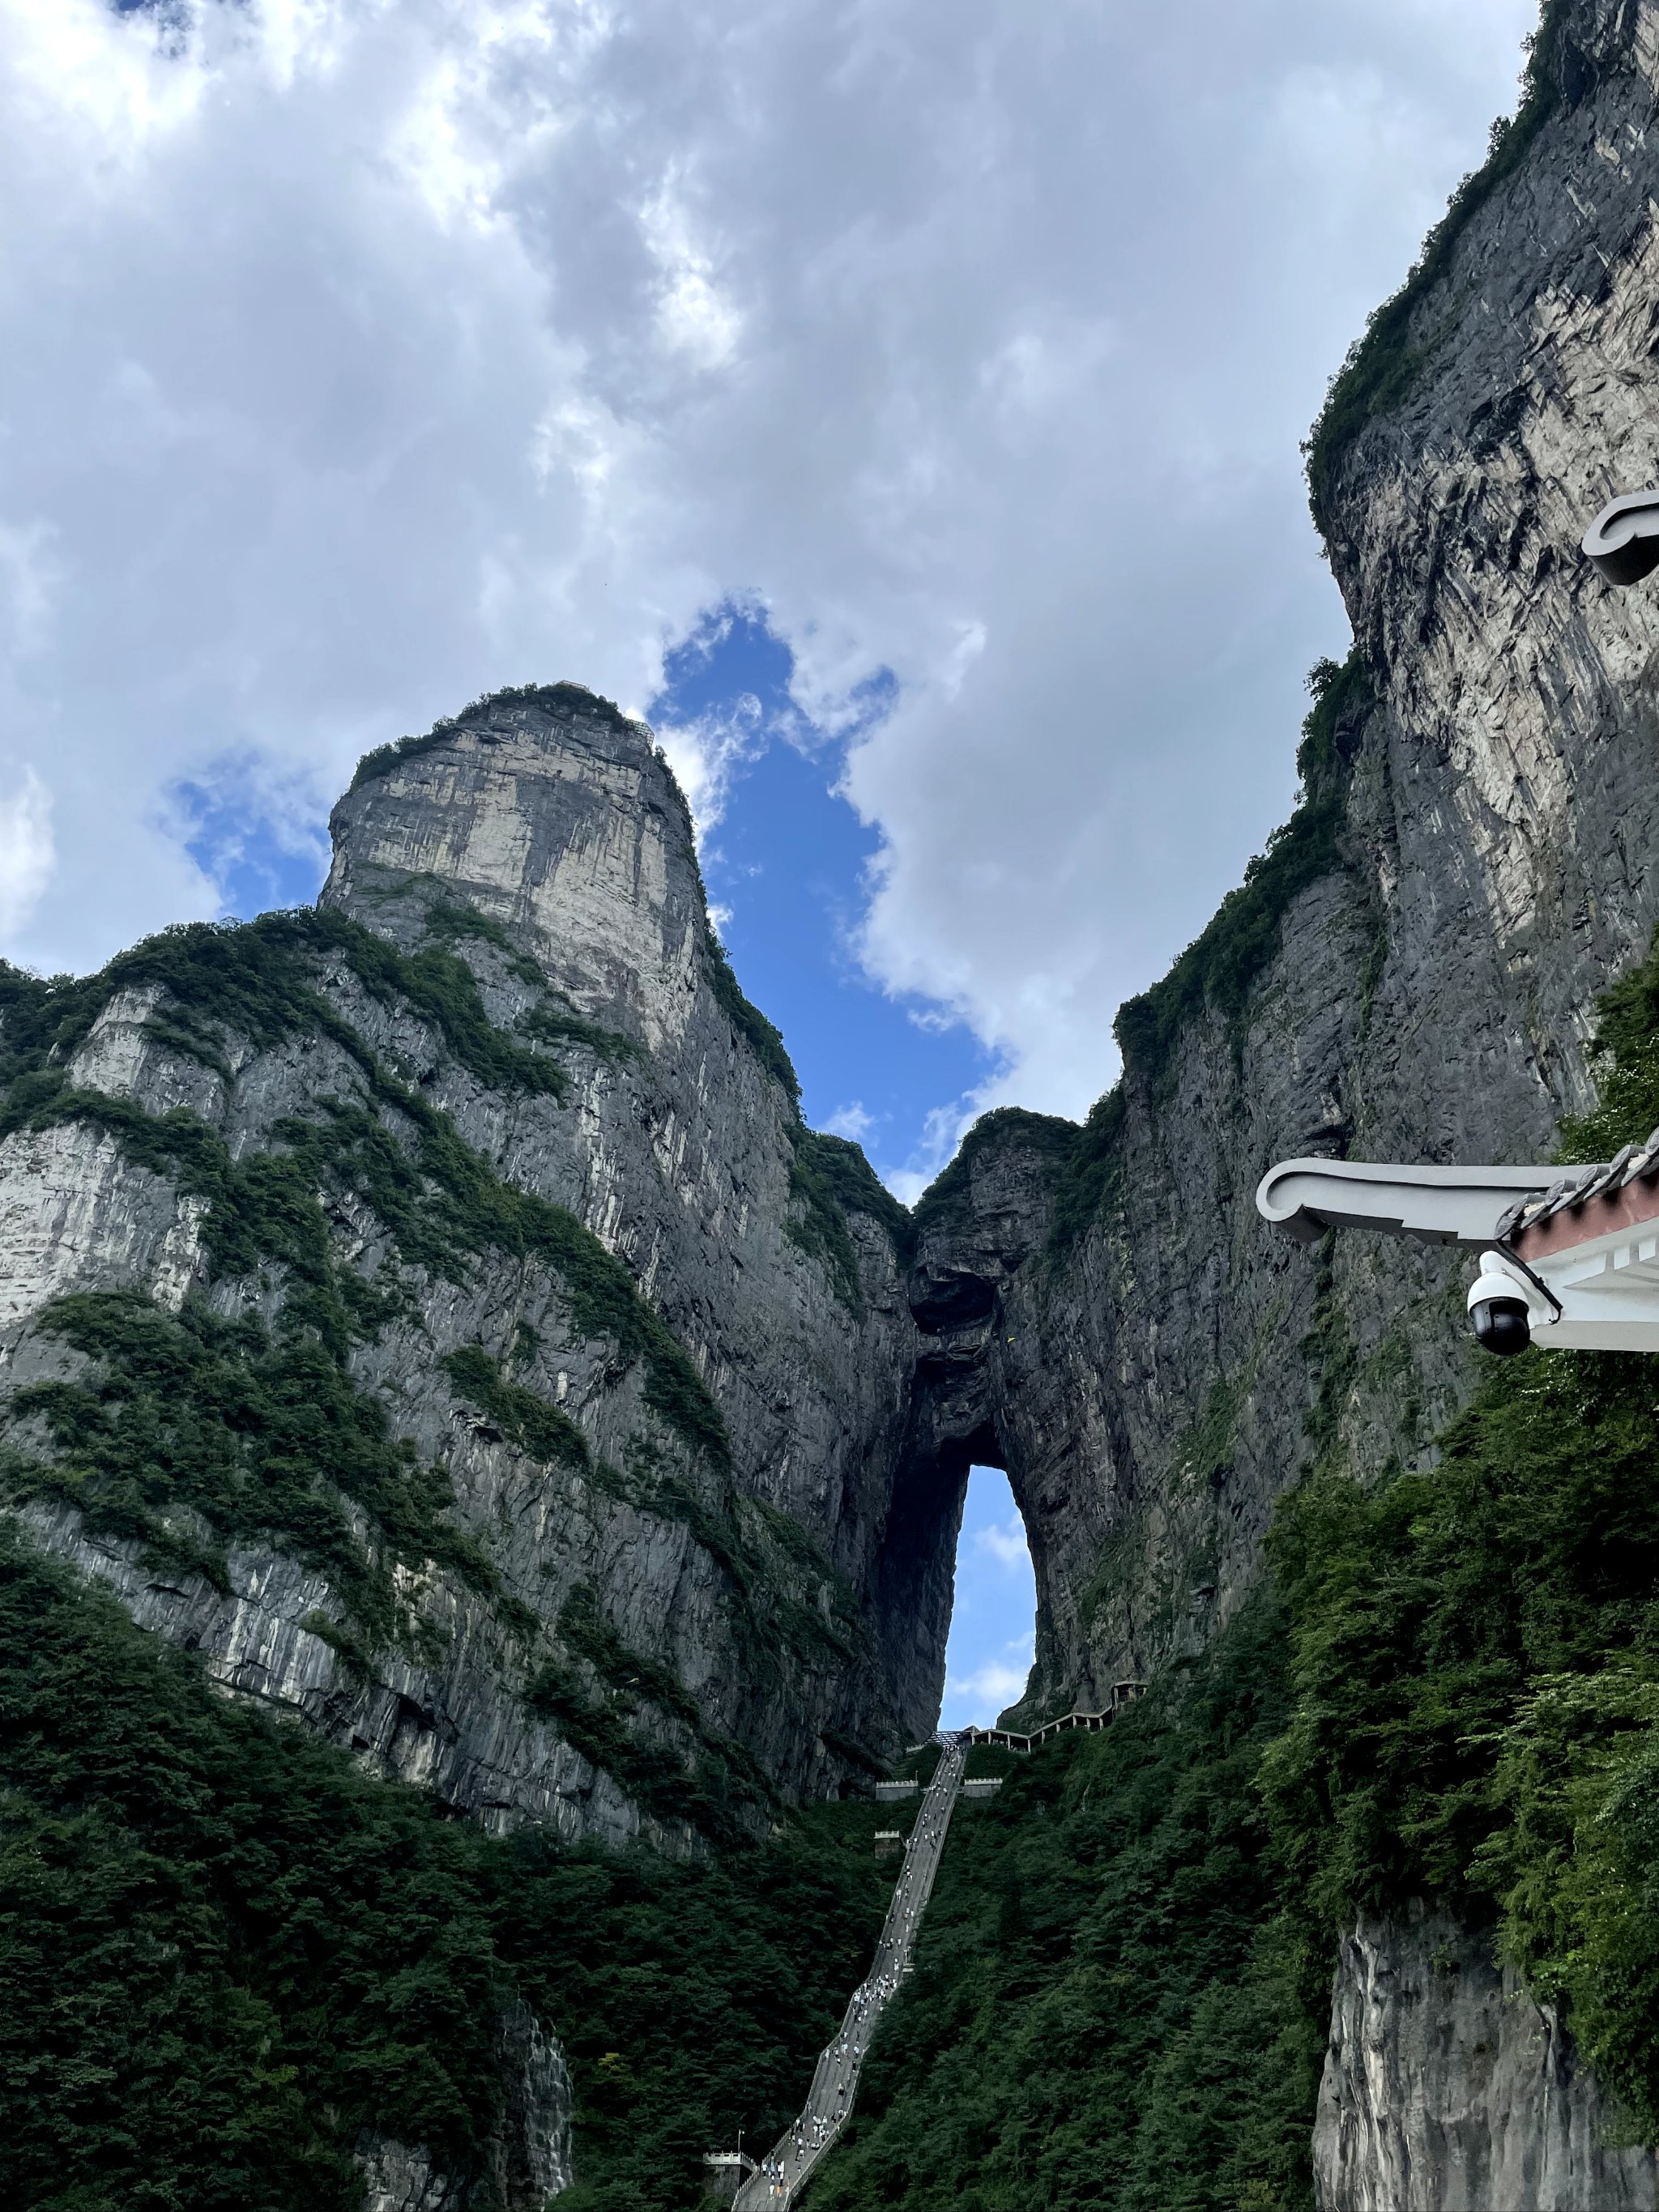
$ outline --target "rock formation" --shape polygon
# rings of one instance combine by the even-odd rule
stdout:
[[[777,1034],[742,1000],[708,928],[685,806],[647,731],[573,686],[496,698],[366,771],[335,813],[336,859],[317,916],[159,939],[69,996],[19,984],[7,1041],[28,1067],[0,1158],[0,1255],[12,1494],[49,1542],[117,1587],[139,1620],[204,1650],[226,1684],[301,1711],[343,1742],[496,1823],[528,1816],[617,1838],[638,1825],[642,1785],[665,1836],[693,1790],[756,1804],[766,1786],[820,1793],[933,1720],[949,1599],[948,1573],[914,1638],[866,1636],[905,1431],[915,1334],[903,1297],[904,1218],[852,1148],[805,1132]],[[153,1482],[137,1523],[114,1463],[90,1490],[64,1471],[101,1413],[85,1387],[133,1290],[149,1292],[146,1329],[190,1321],[191,1358],[246,1321],[265,1346],[341,1334],[330,1376],[436,1486],[443,1540],[419,1542],[369,1486],[320,1485],[345,1527],[341,1578],[297,1511],[243,1511],[234,1453],[185,1499]],[[112,1372],[128,1433],[153,1406],[145,1351],[122,1340]],[[303,1235],[261,1206],[259,1177],[292,1178]],[[299,1298],[336,1300],[332,1323]]]
[[[909,1220],[850,1146],[806,1131],[778,1035],[741,996],[708,925],[686,808],[647,730],[571,684],[501,694],[366,763],[334,816],[335,861],[317,915],[155,939],[85,985],[5,981],[0,1153],[0,1468],[13,1511],[237,1690],[296,1710],[338,1741],[498,1826],[531,1818],[614,1839],[647,1826],[667,1848],[764,1817],[769,1793],[826,1793],[934,1721],[966,1470],[976,1459],[1007,1468],[1037,1568],[1038,1659],[1020,1717],[1090,1704],[1206,1639],[1255,1579],[1273,1501],[1322,1453],[1419,1464],[1473,1380],[1456,1260],[1354,1238],[1318,1255],[1272,1239],[1250,1205],[1262,1169],[1286,1153],[1511,1159],[1547,1154],[1561,1113],[1585,1104],[1590,1002],[1659,921],[1659,592],[1612,590],[1577,558],[1578,535],[1606,497],[1659,477],[1651,386],[1659,252],[1646,138],[1659,88],[1656,0],[1552,0],[1522,118],[1340,380],[1310,458],[1317,517],[1354,628],[1353,657],[1318,674],[1298,814],[1164,982],[1122,1012],[1123,1081],[1083,1127],[1012,1110],[985,1120]],[[1474,2027],[1421,2028],[1436,1967],[1423,1932],[1359,1931],[1343,1968],[1320,2157],[1328,2206],[1383,2203],[1398,2160],[1473,2174],[1449,2112],[1474,2110]],[[1593,2110],[1544,2016],[1494,2011],[1495,1972],[1452,1929],[1464,2005],[1505,2023],[1486,2077],[1546,2081],[1559,2136],[1490,2153],[1520,2205],[1585,2203],[1559,2174],[1595,2171]],[[156,1447],[184,1376],[214,1409],[183,1442]],[[306,1479],[249,1440],[307,1429]],[[1651,2166],[1617,2168],[1620,2203],[1651,2203]],[[386,2197],[428,2189],[385,2148]],[[1443,2118],[1379,2117],[1377,2083]],[[1392,1974],[1382,2025],[1364,2008]]]
[[[1659,593],[1605,585],[1578,556],[1580,535],[1607,496],[1659,477],[1659,423],[1650,401],[1659,247],[1646,137],[1659,84],[1659,9],[1648,0],[1572,0],[1548,9],[1526,127],[1342,381],[1312,456],[1317,516],[1355,632],[1354,658],[1327,679],[1302,752],[1305,802],[1273,849],[1162,985],[1122,1010],[1123,1082],[1077,1141],[1066,1126],[1013,1113],[985,1122],[919,1211],[918,1279],[937,1328],[931,1358],[951,1369],[949,1424],[1008,1470],[1038,1565],[1038,1665],[1024,1711],[1088,1700],[1205,1637],[1253,1583],[1271,1504],[1315,1454],[1340,1440],[1360,1464],[1420,1463],[1477,1370],[1462,1323],[1461,1263],[1356,1236],[1324,1257],[1277,1243],[1255,1221],[1250,1194],[1272,1160],[1297,1153],[1426,1160],[1547,1158],[1561,1115],[1586,1105],[1592,1000],[1647,945],[1659,915],[1659,796],[1650,769],[1659,724]]]
[[[1486,1946],[1443,1915],[1423,1913],[1404,1919],[1362,1923],[1344,1943],[1315,2139],[1316,2183],[1321,2204],[1348,2212],[1494,2212],[1494,2208],[1538,2208],[1538,2212],[1648,2212],[1659,2200],[1659,2175],[1650,2152],[1620,2146],[1618,2116],[1607,2108],[1553,2013],[1532,2002],[1511,1969],[1496,1970]]]

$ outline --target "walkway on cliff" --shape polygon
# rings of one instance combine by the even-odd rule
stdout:
[[[853,2108],[860,2068],[883,2012],[900,1990],[935,1878],[969,1749],[981,1743],[1027,1754],[1057,1734],[1075,1729],[1097,1732],[1141,1693],[1138,1680],[1115,1684],[1110,1704],[1103,1711],[1073,1711],[1028,1734],[975,1725],[938,1738],[943,1747],[938,1766],[923,1797],[905,1847],[905,1863],[895,1889],[870,1973],[851,1997],[840,2030],[819,2058],[805,2106],[790,2128],[742,2183],[733,2202],[733,2212],[787,2212],[811,2173],[834,2143]]]
[[[961,1782],[968,1747],[968,1735],[944,1738],[939,1761],[920,1805],[870,1972],[850,1999],[840,2031],[821,2055],[803,2112],[744,2183],[736,2197],[732,2212],[784,2212],[835,2141],[853,2107],[860,2067],[884,2010],[900,1988],[934,1880]]]

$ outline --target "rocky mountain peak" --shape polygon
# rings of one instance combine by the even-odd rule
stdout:
[[[706,921],[689,809],[647,727],[580,685],[562,684],[500,691],[428,732],[368,755],[330,821],[335,854],[321,900],[383,934],[401,937],[436,898],[459,901],[489,919],[583,1012],[620,1023],[656,1050],[683,1035]]]

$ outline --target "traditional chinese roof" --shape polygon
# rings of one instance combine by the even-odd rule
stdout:
[[[1657,1127],[1640,1146],[1626,1145],[1612,1162],[1587,1165],[1561,1176],[1547,1190],[1521,1198],[1501,1216],[1496,1225],[1495,1238],[1528,1261],[1584,1243],[1609,1231],[1659,1218],[1659,1131]]]

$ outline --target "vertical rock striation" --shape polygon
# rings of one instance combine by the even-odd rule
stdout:
[[[489,700],[421,742],[371,762],[335,815],[336,858],[318,915],[155,941],[68,997],[18,981],[6,1042],[22,1067],[0,1154],[0,1387],[6,1397],[7,1491],[42,1539],[118,1589],[139,1620],[202,1650],[225,1685],[294,1710],[364,1755],[498,1825],[527,1816],[617,1840],[646,1821],[670,1842],[722,1812],[758,1819],[767,1788],[818,1793],[933,1722],[949,1579],[915,1648],[867,1632],[915,1360],[901,1256],[908,1224],[853,1148],[806,1133],[777,1034],[742,1000],[708,928],[685,806],[647,730],[572,686]],[[166,1357],[231,1362],[240,1388],[301,1356],[323,1362],[349,1437],[385,1431],[414,1469],[351,1489],[313,1437],[315,1491],[283,1513],[259,1503],[232,1423],[190,1495],[153,1479],[136,1524],[125,1460],[138,1419],[167,1419],[151,1388],[161,1314],[179,1317]],[[428,1525],[420,1539],[381,1492],[411,1482]],[[106,1479],[88,1488],[73,1462],[94,1441]],[[343,1522],[331,1556],[312,1525],[325,1509]]]
[[[1305,797],[1296,819],[1166,980],[1121,1014],[1124,1079],[1081,1133],[1018,1112],[989,1116],[918,1212],[920,1314],[937,1321],[921,1372],[929,1437],[943,1433],[1007,1467],[1038,1564],[1038,1664],[1022,1711],[1060,1709],[1202,1643],[1254,1582],[1272,1503],[1318,1453],[1340,1447],[1357,1465],[1421,1464],[1477,1372],[1461,1327],[1463,1269],[1456,1259],[1353,1237],[1327,1255],[1295,1250],[1262,1230],[1250,1199],[1266,1166],[1292,1153],[1437,1160],[1547,1158],[1560,1116],[1589,1103],[1587,1052],[1594,996],[1645,947],[1659,917],[1659,593],[1606,586],[1577,555],[1582,531],[1610,494],[1659,479],[1652,370],[1659,252],[1650,133],[1659,81],[1659,9],[1651,0],[1558,0],[1547,9],[1526,123],[1356,356],[1312,451],[1317,515],[1355,631],[1353,659],[1325,678],[1301,756]]]
[[[1659,0],[1551,0],[1524,117],[1344,374],[1310,457],[1317,515],[1354,629],[1354,656],[1319,676],[1297,816],[1162,985],[1122,1010],[1123,1081],[1083,1127],[1014,1110],[988,1116],[908,1220],[850,1147],[806,1131],[778,1035],[742,998],[708,925],[686,808],[647,729],[573,684],[502,693],[365,764],[334,817],[335,860],[318,913],[152,941],[84,985],[0,978],[0,1485],[9,1510],[238,1692],[268,1700],[483,1820],[623,1838],[645,1827],[670,1849],[765,1816],[769,1793],[823,1793],[934,1721],[967,1467],[1007,1468],[1037,1569],[1038,1655],[1021,1716],[1087,1704],[1205,1642],[1255,1581],[1273,1502],[1321,1455],[1420,1465],[1473,1380],[1456,1259],[1355,1239],[1313,1255],[1271,1239],[1250,1205],[1261,1172],[1286,1153],[1511,1159],[1547,1152],[1560,1115],[1586,1103],[1589,1005],[1659,921],[1659,591],[1613,592],[1577,558],[1578,534],[1608,495],[1659,478],[1652,118],[1659,90]],[[1422,1926],[1356,1933],[1340,1982],[1319,2159],[1328,2205],[1510,2203],[1649,2203],[1652,2166],[1597,2148],[1595,2102],[1547,2017],[1506,1998],[1469,1938]],[[372,2148],[388,2204],[447,2186]]]
[[[1512,1970],[1494,1967],[1486,1944],[1441,1914],[1422,1913],[1404,1919],[1362,1923],[1344,1942],[1315,2138],[1316,2192],[1320,2212],[1650,2212],[1659,2200],[1659,2164],[1649,2149],[1619,2147],[1618,2119],[1575,2060],[1571,2036],[1519,1986]]]

